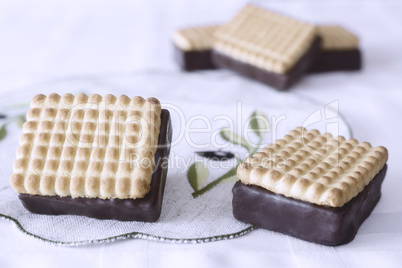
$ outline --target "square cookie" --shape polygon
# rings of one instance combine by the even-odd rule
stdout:
[[[318,32],[322,39],[321,50],[320,56],[319,56],[310,69],[309,72],[316,73],[320,72],[341,71],[349,71],[360,70],[362,67],[362,56],[359,47],[359,41],[358,37],[343,27],[335,25],[321,25],[317,27]]]
[[[216,31],[212,57],[216,66],[233,70],[242,75],[266,84],[279,90],[284,90],[289,88],[301,79],[304,73],[310,68],[314,61],[318,57],[320,50],[320,39],[314,26],[280,14],[250,4],[245,7],[231,20]]]
[[[188,28],[183,29],[176,31],[173,35],[172,39],[174,44],[175,54],[176,61],[183,70],[188,71],[214,69],[215,65],[213,64],[211,56],[212,48],[214,40],[214,35],[219,26],[217,24],[212,26],[208,26]]]
[[[307,130],[303,128],[296,128],[283,138],[256,153],[239,166],[237,171],[240,181],[236,183],[233,189],[233,214],[237,219],[266,229],[283,233],[308,241],[326,245],[338,245],[350,242],[355,236],[360,226],[373,210],[381,195],[381,184],[385,177],[388,152],[384,147],[372,147],[368,142],[359,143],[354,139],[346,140],[341,136],[334,138],[329,133],[321,134],[316,130]]]
[[[22,202],[27,209],[36,213],[56,215],[61,214],[73,214],[105,219],[156,221],[160,214],[167,169],[171,132],[169,112],[161,109],[159,101],[154,98],[144,99],[140,97],[129,98],[124,95],[117,98],[112,95],[100,96],[96,94],[91,95],[79,94],[75,96],[68,94],[62,96],[52,94],[48,96],[38,95],[32,99],[31,108],[27,113],[27,121],[24,125],[16,160],[13,167],[14,172],[10,179],[11,186],[17,191]]]

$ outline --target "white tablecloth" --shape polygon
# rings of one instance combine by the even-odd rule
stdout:
[[[315,23],[341,23],[360,35],[364,57],[364,70],[357,73],[336,73],[308,76],[287,94],[302,94],[328,104],[339,99],[340,110],[351,123],[356,139],[369,141],[374,145],[385,145],[389,150],[388,173],[384,183],[382,199],[369,219],[364,223],[354,241],[349,244],[335,248],[315,245],[282,235],[263,230],[257,230],[236,239],[200,244],[170,244],[136,239],[74,248],[64,248],[47,245],[23,234],[10,222],[0,220],[0,267],[39,267],[85,265],[106,267],[110,266],[167,267],[209,266],[256,267],[271,265],[310,267],[333,266],[400,267],[402,259],[402,180],[401,150],[402,78],[402,1],[309,1],[271,1],[263,4],[268,7]],[[143,1],[65,1],[59,2],[35,1],[0,1],[0,89],[2,93],[29,88],[51,80],[79,77],[92,77],[125,74],[140,70],[176,70],[169,37],[172,31],[179,27],[223,22],[232,16],[247,1]],[[264,105],[263,90],[247,90],[247,83],[252,83],[244,79],[245,91],[225,89],[221,94],[210,89],[205,92],[185,88],[179,97],[184,101],[210,102],[217,104],[247,100],[247,104]],[[162,100],[169,99],[169,87],[179,86],[168,84],[155,96]]]

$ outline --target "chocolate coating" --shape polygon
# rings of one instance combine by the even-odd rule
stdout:
[[[89,198],[78,198],[54,196],[43,196],[37,195],[19,194],[19,197],[25,208],[34,213],[52,215],[60,215],[64,214],[81,215],[99,219],[113,219],[123,221],[138,221],[153,222],[158,220],[161,213],[163,197],[168,169],[168,160],[172,135],[172,129],[171,125],[170,114],[168,110],[163,109],[161,115],[161,128],[158,143],[158,149],[155,155],[155,160],[156,166],[152,176],[151,186],[151,190],[144,198],[134,199],[111,199]]]
[[[216,66],[226,68],[234,71],[244,76],[261,82],[279,90],[285,90],[289,88],[300,80],[305,72],[310,68],[319,55],[320,49],[321,38],[317,37],[306,52],[289,72],[285,74],[274,73],[234,59],[217,51],[213,50],[212,57],[213,61]]]
[[[310,73],[314,73],[336,71],[351,71],[360,70],[362,67],[362,58],[361,53],[359,49],[354,50],[326,51],[322,51],[319,57],[314,63],[309,70]]]
[[[387,164],[384,167],[366,187],[355,197],[350,201],[341,207],[336,207],[322,206],[290,198],[277,194],[255,185],[246,185],[238,181],[233,188],[233,213],[235,218],[241,221],[253,224],[259,227],[289,235],[297,238],[316,243],[331,246],[345,244],[353,240],[359,228],[366,218],[369,216],[381,197],[381,185],[384,179],[387,168]]]
[[[180,68],[186,71],[190,71],[203,70],[214,69],[217,67],[213,64],[211,56],[213,54],[211,49],[206,50],[202,50],[186,51],[182,50],[176,46],[174,46],[175,52],[175,58]]]

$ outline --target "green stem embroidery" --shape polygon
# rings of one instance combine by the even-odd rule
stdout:
[[[214,187],[225,180],[226,179],[236,175],[237,167],[239,165],[236,165],[236,166],[220,177],[208,184],[206,186],[199,190],[192,193],[193,198],[196,198],[201,195],[212,189]]]
[[[264,136],[269,130],[270,126],[269,121],[266,115],[258,111],[254,111],[251,115],[249,119],[250,127],[258,137],[258,141],[257,146],[253,147],[245,138],[237,134],[230,131],[229,129],[225,128],[222,129],[220,134],[223,139],[233,144],[238,145],[248,150],[249,155],[253,155],[260,147]],[[195,191],[192,194],[193,198],[197,198],[198,196],[202,195],[216,186],[221,183],[230,178],[234,177],[238,180],[237,175],[237,167],[245,160],[237,159],[236,165],[222,176],[214,180],[205,186],[199,189],[193,187],[194,181],[197,181],[198,178],[203,176],[202,172],[197,173],[196,165],[203,165],[201,162],[195,163],[188,169],[196,172],[188,172],[188,181]],[[206,167],[198,168],[198,170],[205,170]],[[264,125],[260,124],[264,122]]]
[[[226,179],[237,175],[237,167],[246,159],[242,160],[238,159],[236,166],[220,177],[215,180],[211,182],[201,189],[192,193],[193,197],[196,198],[201,195],[202,195],[224,181]],[[261,144],[262,140],[262,137],[260,137],[256,147],[252,148],[250,148],[249,155],[253,155],[259,148]]]

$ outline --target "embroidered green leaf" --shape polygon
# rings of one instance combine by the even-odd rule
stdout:
[[[0,141],[4,139],[6,137],[7,133],[6,124],[3,124],[0,128]]]
[[[208,170],[202,162],[196,162],[192,165],[191,165],[187,173],[187,177],[190,184],[194,191],[199,191],[197,190],[201,189],[207,178],[209,174]]]
[[[229,142],[234,144],[239,145],[245,148],[249,151],[252,151],[253,149],[252,145],[245,139],[237,134],[232,132],[229,128],[223,128],[222,130],[221,128],[220,134],[223,139]]]
[[[249,119],[250,120],[249,123],[250,128],[261,138],[268,132],[270,131],[270,125],[269,120],[265,114],[259,111],[254,111],[251,115]]]
[[[22,128],[22,127],[26,120],[25,115],[21,115],[17,117],[16,118],[16,122],[19,127]]]

